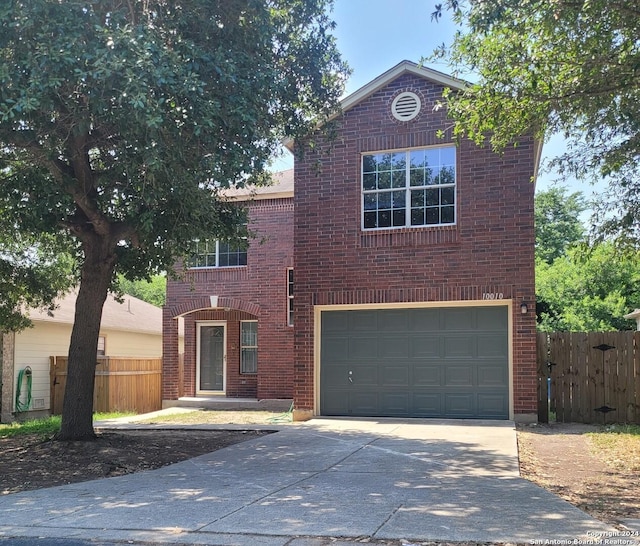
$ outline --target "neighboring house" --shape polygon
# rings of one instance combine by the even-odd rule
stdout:
[[[50,407],[50,356],[67,356],[75,310],[76,294],[72,292],[57,302],[57,308],[50,316],[46,311],[32,310],[29,314],[34,326],[17,333],[3,334],[2,384],[2,422],[9,421],[15,409],[15,392],[20,371],[28,367],[32,370],[32,403],[28,413],[32,415],[48,414]],[[162,353],[162,309],[126,294],[123,303],[117,302],[110,294],[104,304],[97,356],[160,357]],[[24,380],[20,390],[25,394],[26,384]]]
[[[640,309],[634,309],[634,311],[630,313],[623,316],[623,318],[636,321],[636,330],[640,332]]]
[[[185,318],[184,382],[187,395],[224,394],[262,398],[293,397],[295,419],[320,415],[515,419],[523,421],[537,420],[536,394],[533,183],[541,144],[526,138],[500,155],[463,139],[457,146],[449,134],[441,139],[438,133],[450,125],[443,110],[435,107],[445,87],[460,89],[463,83],[444,74],[404,61],[344,100],[332,141],[318,134],[294,165],[295,196],[285,172],[274,187],[263,189],[248,204],[251,227],[258,235],[237,264],[199,257],[183,282],[169,281],[164,319],[164,399],[176,399],[178,378],[177,317]]]

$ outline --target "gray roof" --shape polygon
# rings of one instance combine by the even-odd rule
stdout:
[[[242,188],[232,188],[224,191],[224,195],[233,200],[256,200],[286,198],[293,198],[294,192],[294,170],[290,169],[272,174],[273,184],[266,186],[249,186]]]
[[[115,330],[162,335],[162,309],[132,296],[125,294],[123,303],[118,303],[110,293],[105,302],[102,315],[101,330]],[[56,302],[57,308],[49,315],[46,310],[36,309],[29,310],[28,315],[35,322],[48,322],[66,324],[73,324],[77,294],[74,290]]]

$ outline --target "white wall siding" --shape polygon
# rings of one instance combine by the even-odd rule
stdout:
[[[34,322],[35,326],[16,334],[15,341],[14,376],[14,394],[19,372],[27,366],[32,368],[32,401],[31,410],[50,410],[50,356],[64,356],[68,354],[71,331],[71,325],[48,322]],[[107,330],[101,331],[100,335],[105,337],[106,356],[143,357],[160,357],[162,353],[162,338],[160,334],[145,334],[141,333]],[[22,386],[22,400],[26,402],[26,380]],[[15,412],[15,397],[13,403]]]
[[[162,336],[159,334],[147,334],[132,332],[113,331],[107,330],[99,334],[105,337],[106,356],[151,357],[156,358],[162,356]]]
[[[32,410],[50,409],[49,357],[53,355],[64,355],[68,353],[71,330],[71,325],[42,322],[37,322],[33,328],[26,329],[16,334],[15,343],[14,374],[14,394],[19,372],[27,366],[32,368]],[[22,400],[26,401],[26,380],[22,386]],[[14,399],[14,412],[15,410],[15,397]]]

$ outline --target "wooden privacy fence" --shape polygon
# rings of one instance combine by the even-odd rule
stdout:
[[[96,367],[94,390],[94,411],[103,412],[110,412],[114,411],[144,413],[161,409],[161,386],[162,358],[156,358],[98,357]],[[50,358],[50,379],[51,413],[55,415],[62,413],[62,409],[67,373],[67,357],[54,356]]]
[[[549,410],[555,413],[557,422],[606,423],[640,423],[640,332],[593,332],[587,333],[573,332],[537,333],[537,360],[539,384],[538,417],[541,422],[549,422]]]

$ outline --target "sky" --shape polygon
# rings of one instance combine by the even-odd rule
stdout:
[[[403,60],[418,62],[432,53],[442,43],[450,44],[456,28],[446,15],[438,22],[431,22],[431,15],[435,5],[443,0],[334,0],[333,19],[337,25],[334,32],[339,50],[353,72],[346,85],[346,95],[351,94]],[[562,137],[553,137],[543,148],[543,159],[563,152],[565,148]],[[536,191],[547,190],[558,176],[551,173],[542,173],[538,176]],[[592,193],[591,186],[574,181],[568,184],[570,191],[581,191],[589,198]],[[292,158],[288,155],[273,166],[277,171],[292,167]],[[447,73],[450,68],[442,62],[438,64],[426,63],[430,68]]]

